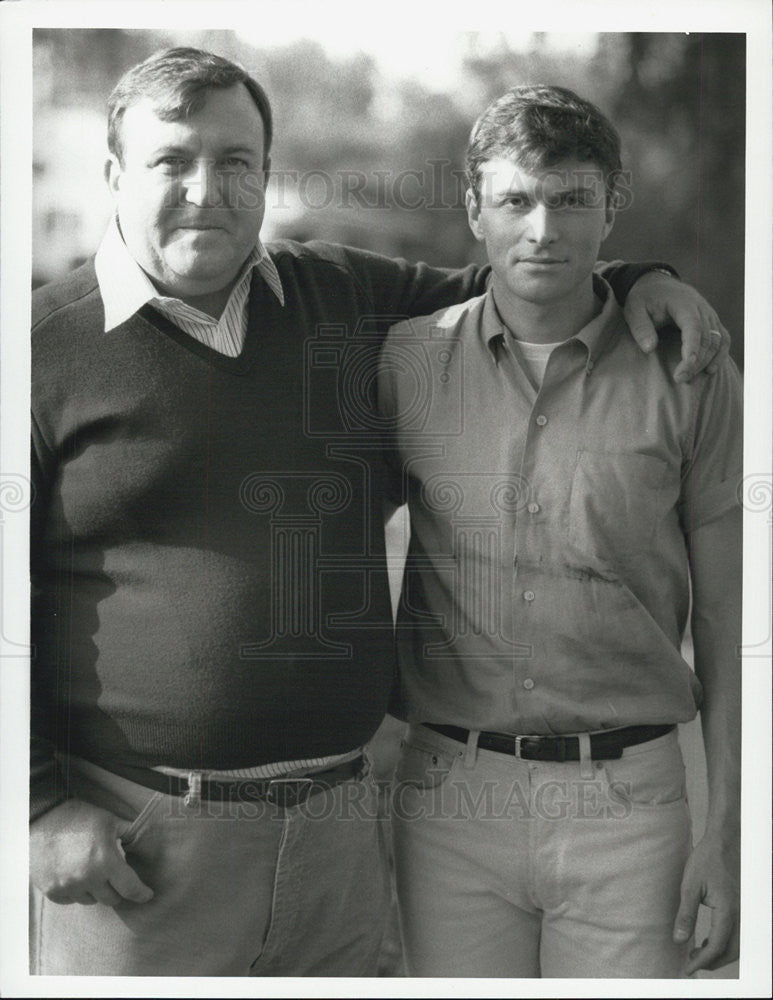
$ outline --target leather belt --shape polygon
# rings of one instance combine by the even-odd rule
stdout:
[[[577,736],[546,736],[528,735],[520,736],[491,732],[480,732],[477,747],[514,756],[521,759],[551,762],[580,761],[579,740]],[[666,734],[675,728],[674,724],[632,726],[590,734],[591,759],[598,760],[619,759],[624,748],[646,742]],[[469,730],[457,726],[423,723],[426,728],[464,743],[468,742]]]
[[[331,789],[344,782],[358,777],[364,772],[364,759],[361,755],[351,761],[347,761],[328,770],[303,777],[282,777],[270,779],[249,779],[237,778],[228,780],[202,779],[196,790],[199,797],[207,801],[251,802],[264,801],[284,807],[292,807],[302,803],[319,792]],[[111,763],[99,762],[99,766],[146,787],[173,796],[188,795],[192,788],[187,778],[170,775],[148,768]]]

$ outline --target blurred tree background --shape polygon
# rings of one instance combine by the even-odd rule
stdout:
[[[241,62],[267,88],[275,111],[275,136],[264,238],[324,239],[452,267],[483,259],[482,248],[470,235],[464,210],[463,157],[472,122],[491,100],[518,83],[552,83],[567,86],[598,104],[618,127],[623,140],[624,168],[631,172],[633,193],[602,250],[606,259],[665,259],[708,297],[732,334],[735,360],[743,361],[745,153],[745,38],[744,34],[606,33],[578,36],[461,32],[455,37],[453,74],[439,85],[431,64],[417,71],[399,51],[387,67],[369,47],[374,40],[363,30],[362,51],[334,52],[307,36],[272,46],[233,31],[86,30],[37,29],[34,33],[33,284],[40,284],[68,271],[96,250],[111,209],[104,182],[106,98],[122,72],[157,49],[172,45],[197,45]],[[705,767],[694,765],[700,734],[694,724],[685,748],[688,761],[691,805],[698,832],[705,812]],[[382,778],[389,774],[402,727],[389,718],[372,744]],[[394,918],[382,955],[382,973],[397,974],[401,965]],[[438,44],[429,53],[438,61],[449,54]],[[736,976],[737,965],[712,975]]]
[[[632,173],[633,195],[602,250],[606,259],[665,259],[710,299],[733,335],[733,355],[742,362],[743,343],[745,119],[745,38],[744,34],[607,33],[558,49],[549,34],[532,33],[515,49],[504,35],[460,33],[458,69],[453,85],[440,90],[419,76],[386,70],[369,51],[330,54],[320,42],[305,38],[281,46],[255,47],[243,36],[231,31],[35,30],[34,213],[34,280],[37,285],[65,271],[96,249],[110,206],[101,178],[105,149],[105,103],[120,73],[158,48],[179,44],[196,44],[240,61],[267,86],[275,111],[274,177],[267,198],[266,238],[325,239],[453,267],[482,257],[466,226],[461,173],[466,142],[473,119],[496,95],[519,83],[555,83],[570,87],[597,103],[615,123],[623,137],[624,167]]]

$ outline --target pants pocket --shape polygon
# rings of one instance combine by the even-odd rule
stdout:
[[[130,827],[121,838],[121,842],[124,848],[128,848],[135,844],[150,821],[151,817],[158,807],[160,803],[164,798],[163,792],[156,791],[151,793],[150,797],[132,822]]]
[[[676,732],[672,732],[647,744],[632,748],[619,759],[604,762],[604,771],[608,784],[610,797],[619,801],[639,806],[656,806],[682,801],[686,798],[685,768]]]
[[[91,762],[70,756],[66,761],[71,777],[71,788],[76,797],[108,811],[130,822],[130,826],[121,839],[122,846],[128,847],[136,842],[146,827],[151,817],[166,796],[160,791],[156,791],[117,775]]]
[[[438,788],[446,781],[454,763],[458,758],[458,754],[433,747],[426,746],[406,740],[401,744],[401,751],[395,774],[395,782],[399,785],[409,785],[418,789]]]

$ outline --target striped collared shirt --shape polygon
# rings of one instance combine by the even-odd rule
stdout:
[[[257,269],[282,304],[284,300],[280,277],[266,250],[259,240],[246,260],[221,316],[218,320],[176,298],[161,296],[146,274],[130,254],[121,236],[115,218],[111,222],[96,255],[95,267],[105,311],[105,333],[128,319],[146,304],[150,304],[186,333],[215,350],[230,357],[237,357],[241,351],[246,333],[247,317],[247,301],[253,269]]]
[[[307,775],[330,769],[348,761],[356,759],[362,752],[359,747],[354,750],[341,754],[324,757],[308,758],[292,761],[274,762],[257,766],[228,770],[204,770],[200,772],[204,778],[215,780],[262,780],[290,776]],[[188,777],[191,769],[182,769],[162,766],[152,768],[162,773],[177,777]]]

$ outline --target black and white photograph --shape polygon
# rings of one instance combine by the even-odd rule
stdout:
[[[8,996],[384,996],[766,996],[770,994],[771,576],[771,14],[766,3],[559,3],[541,11],[495,2],[480,12],[435,2],[366,7],[349,2],[83,3],[7,3],[0,12],[1,385],[0,456],[0,795],[0,992]]]

